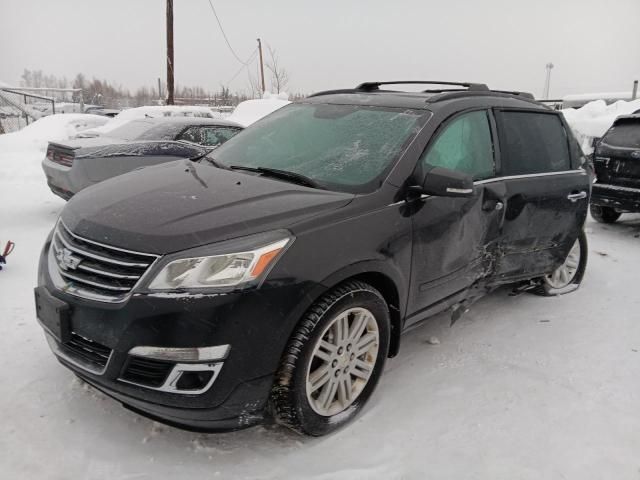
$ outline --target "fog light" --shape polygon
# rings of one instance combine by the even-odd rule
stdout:
[[[182,374],[176,383],[175,386],[177,390],[201,390],[208,384],[211,379],[213,375],[213,371],[190,371],[188,372],[183,372]]]

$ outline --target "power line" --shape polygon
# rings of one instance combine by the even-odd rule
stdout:
[[[211,0],[207,0],[215,17],[225,41],[229,49],[233,55],[237,60],[237,61],[246,66],[248,62],[243,62],[233,49],[228,39],[218,16]]]
[[[258,48],[256,48],[249,57],[246,62],[242,62],[243,64],[240,68],[233,76],[229,81],[227,81],[225,85],[228,87],[231,82],[246,68],[248,68],[250,64],[254,59],[257,53]]]

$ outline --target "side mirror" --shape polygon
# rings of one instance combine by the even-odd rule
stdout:
[[[469,197],[473,195],[474,189],[473,178],[466,174],[441,167],[433,167],[426,172],[425,178],[422,187],[422,193],[427,195],[451,197]]]

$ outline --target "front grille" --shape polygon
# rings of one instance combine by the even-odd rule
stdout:
[[[90,370],[101,370],[105,368],[111,353],[111,349],[101,344],[88,339],[72,332],[70,340],[60,346],[63,352],[77,361]]]
[[[163,385],[167,377],[171,371],[174,365],[173,363],[131,356],[128,361],[121,378],[126,381],[145,386],[157,388]]]
[[[98,243],[78,236],[70,232],[61,221],[56,226],[51,245],[51,253],[57,272],[65,283],[60,287],[69,293],[97,300],[114,301],[122,301],[134,287],[153,262],[157,259],[156,255],[130,251]]]

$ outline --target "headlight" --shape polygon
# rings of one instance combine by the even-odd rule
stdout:
[[[266,275],[275,262],[278,256],[290,242],[292,238],[286,238],[252,250],[235,253],[177,259],[167,264],[155,277],[147,287],[152,290],[167,290],[203,288],[232,287],[258,280]]]

